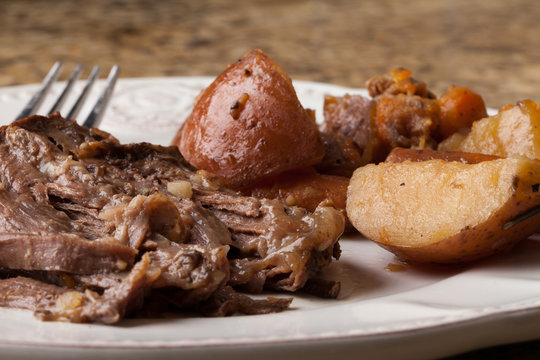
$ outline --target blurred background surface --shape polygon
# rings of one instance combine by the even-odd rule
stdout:
[[[85,1],[63,0],[0,0],[0,86],[38,83],[56,60],[63,60],[66,69],[72,69],[76,63],[83,63],[87,73],[94,64],[101,64],[106,70],[115,63],[121,65],[121,78],[206,75],[216,76],[229,64],[253,48],[261,48],[283,67],[293,79],[317,81],[352,87],[363,87],[367,79],[400,66],[413,70],[414,76],[426,82],[435,93],[440,95],[451,84],[468,86],[483,96],[487,105],[495,108],[524,99],[540,100],[540,6],[534,0],[452,0],[440,1],[418,0],[348,0],[320,1],[298,0],[249,1],[213,0],[201,1],[147,0],[117,1],[101,0]],[[536,359],[540,357],[540,340],[526,343],[486,349],[462,355],[454,359],[498,358]]]
[[[72,64],[83,63],[88,70],[96,62],[107,67],[117,62],[122,68],[122,77],[217,75],[225,66],[253,48],[261,48],[282,66],[292,78],[325,82],[361,88],[369,77],[386,72],[397,66],[408,68],[439,95],[451,84],[468,86],[483,95],[488,106],[497,107],[527,98],[540,101],[540,6],[533,0],[502,1],[460,0],[435,1],[423,0],[337,0],[333,1],[285,0],[255,0],[242,2],[226,0],[193,1],[155,0],[112,1],[108,0],[79,1],[67,0],[0,0],[0,86],[39,82],[54,61],[60,59],[70,68]]]

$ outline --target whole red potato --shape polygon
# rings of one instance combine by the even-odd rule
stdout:
[[[303,108],[298,99],[291,80],[282,68],[260,50],[255,50],[248,53],[236,63],[232,64],[207,88],[199,96],[192,112],[181,128],[173,141],[187,161],[196,168],[206,170],[221,177],[232,187],[240,187],[282,172],[315,164],[321,160],[325,150],[312,112]]]

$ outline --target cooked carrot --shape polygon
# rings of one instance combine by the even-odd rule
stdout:
[[[441,141],[461,129],[470,127],[474,121],[481,119],[487,116],[486,107],[482,98],[480,95],[472,91],[468,87],[451,86],[438,100],[440,105],[441,117],[440,123],[436,136],[437,140]]]
[[[332,204],[338,209],[345,209],[347,188],[349,181],[349,177],[338,176],[318,173],[312,168],[304,168],[282,173],[271,178],[266,179],[239,190],[244,194],[252,196],[268,198],[277,198],[281,200],[289,206],[300,206],[313,212],[321,202],[326,201]]]

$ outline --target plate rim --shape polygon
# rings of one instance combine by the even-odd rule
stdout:
[[[281,339],[262,342],[255,337],[255,343],[233,343],[229,345],[233,347],[250,345],[289,344],[297,344],[315,342],[338,342],[342,341],[360,343],[379,340],[390,335],[398,337],[402,336],[406,337],[415,333],[428,331],[435,328],[440,330],[445,328],[449,329],[453,327],[487,321],[495,322],[500,321],[504,322],[504,318],[508,315],[526,316],[531,314],[540,316],[540,295],[536,300],[536,304],[519,308],[484,314],[477,317],[472,317],[446,323],[436,324],[426,327],[417,328],[368,334],[336,335],[317,338],[312,337],[292,339],[288,342]],[[134,83],[171,82],[179,81],[196,82],[210,82],[215,78],[211,76],[176,76],[172,77],[157,77],[123,78],[118,80],[118,85]],[[334,84],[305,80],[293,80],[293,85],[305,88],[331,89],[341,92],[367,93],[365,88],[352,88]],[[109,344],[99,345],[94,344],[89,347],[93,350],[97,348],[104,349],[162,349],[164,344],[149,345],[138,347],[116,347]],[[0,95],[4,92],[30,91],[39,86],[39,84],[23,84],[14,86],[0,87]],[[228,344],[221,344],[203,344],[181,345],[175,344],[164,347],[171,349],[192,349],[204,347],[220,348]],[[42,343],[30,343],[13,342],[0,338],[0,347],[7,346],[46,346]],[[80,345],[50,344],[50,348],[55,349],[61,347],[71,349],[85,348]],[[0,109],[4,105],[0,96]],[[540,330],[540,325],[534,328]],[[105,82],[101,78],[98,82]]]

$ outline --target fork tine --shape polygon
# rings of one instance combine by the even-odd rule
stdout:
[[[62,67],[62,63],[58,60],[52,67],[44,79],[38,92],[34,95],[16,118],[18,120],[29,116],[34,113],[39,106],[42,102],[50,88],[52,84],[57,78],[59,74]]]
[[[82,92],[71,109],[67,116],[67,119],[74,119],[77,115],[83,105],[85,100],[88,95],[91,88],[100,70],[100,66],[94,66],[92,71]]]
[[[102,119],[104,112],[111,97],[118,75],[119,71],[119,67],[115,64],[111,69],[108,75],[107,79],[106,86],[90,113],[84,122],[82,126],[91,127],[97,127]]]
[[[107,78],[106,85],[103,91],[84,122],[83,125],[88,127],[97,126],[103,115],[110,99],[119,73],[119,67],[115,64],[111,69]],[[28,103],[15,120],[18,120],[34,114],[46,96],[47,92],[59,75],[62,65],[61,61],[57,61],[49,71],[37,92]],[[100,70],[100,66],[94,66],[81,93],[70,110],[66,118],[71,119],[75,119],[86,100],[94,83],[98,76]],[[50,110],[49,114],[59,111],[69,94],[74,84],[78,79],[82,71],[82,65],[79,64],[71,75],[62,92]]]
[[[57,99],[55,103],[52,107],[49,112],[49,114],[51,114],[57,111],[61,108],[67,97],[67,96],[76,80],[78,79],[82,70],[82,65],[79,64],[74,71],[68,81],[64,89],[61,94]]]

